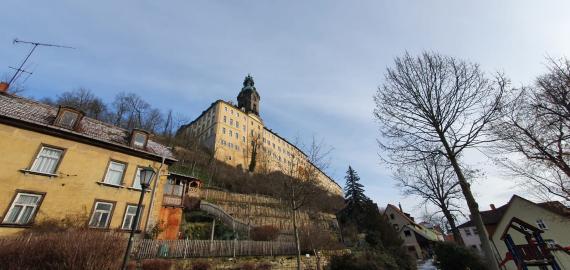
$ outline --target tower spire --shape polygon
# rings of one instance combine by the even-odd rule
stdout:
[[[257,91],[254,85],[255,84],[252,76],[249,74],[244,78],[243,86],[237,98],[238,102],[238,107],[243,109],[247,112],[251,112],[259,116],[259,106],[260,96]]]

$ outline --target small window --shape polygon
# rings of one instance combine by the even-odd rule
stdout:
[[[390,214],[390,219],[395,219],[395,218],[394,214]]]
[[[230,125],[233,125],[233,119],[230,118],[230,123],[229,121]]]
[[[226,129],[224,128],[222,128],[222,133],[225,134],[226,134]]]
[[[474,235],[478,235],[478,232],[476,228],[472,228],[473,234]]]
[[[89,227],[96,228],[108,228],[110,221],[112,212],[114,205],[113,203],[107,202],[96,201],[94,207],[92,215],[89,223]]]
[[[232,137],[233,135],[233,134],[232,130],[229,130],[229,136]]]
[[[121,228],[124,230],[131,230],[137,210],[137,206],[135,205],[127,205],[126,210],[125,208],[125,213],[123,221]],[[140,228],[140,221],[142,218],[143,208],[141,205],[141,210],[138,217],[136,229]]]
[[[81,119],[83,115],[81,112],[73,108],[60,106],[59,110],[54,123],[55,125],[68,129],[75,129],[77,125]]]
[[[42,199],[42,195],[38,194],[26,193],[17,193],[17,194],[5,217],[4,218],[3,223],[8,224],[18,224],[23,225],[28,224],[32,222],[36,212]]]
[[[55,173],[64,150],[43,146],[42,146],[37,156],[32,165],[30,170],[34,172],[53,174]]]
[[[399,231],[399,225],[397,224],[393,224],[394,229],[397,231]]]
[[[140,182],[140,174],[142,169],[141,167],[137,167],[134,179],[133,180],[132,188],[137,189],[142,189]]]
[[[122,183],[124,172],[125,172],[126,164],[119,162],[114,161],[110,161],[107,170],[104,180],[105,183],[115,185],[121,185]]]
[[[465,228],[467,229],[464,229],[464,231],[467,236],[471,236],[472,234],[471,235],[471,230],[469,228]]]
[[[146,132],[141,130],[134,130],[132,131],[131,140],[131,146],[132,146],[136,148],[144,149],[146,146],[148,139],[148,135],[150,135]]]
[[[542,219],[538,219],[537,218],[536,223],[539,229],[543,230],[547,230],[548,228],[544,221]]]
[[[404,233],[405,237],[411,237],[411,232],[409,230],[405,230]]]
[[[225,115],[223,118],[223,122],[226,123],[227,121],[227,119]]]

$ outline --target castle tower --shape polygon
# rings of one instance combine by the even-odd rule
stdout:
[[[254,86],[254,81],[252,76],[248,74],[245,78],[243,83],[243,87],[240,92],[237,98],[238,102],[238,108],[244,108],[246,112],[251,112],[259,116],[259,106],[260,96],[256,90]]]

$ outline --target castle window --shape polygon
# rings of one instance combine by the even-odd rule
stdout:
[[[228,109],[227,106],[225,106],[225,110],[227,113]]]
[[[232,130],[229,130],[229,136],[232,137],[233,135],[233,134]]]
[[[239,133],[237,132],[235,132],[235,135],[236,139],[239,139]]]
[[[72,130],[76,128],[84,114],[80,111],[70,107],[60,106],[55,120],[53,124],[67,129],[71,129]]]
[[[226,123],[227,121],[227,119],[225,115],[223,118],[223,122]]]
[[[230,123],[229,121],[230,125],[233,125],[233,120],[234,119],[230,118]]]
[[[236,128],[239,128],[239,123],[236,119]]]
[[[242,140],[245,144],[245,140],[246,140],[244,135],[243,137],[242,135]]]
[[[222,133],[225,134],[226,134],[226,128],[222,128]]]

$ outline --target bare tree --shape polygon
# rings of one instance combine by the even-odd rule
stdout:
[[[494,127],[495,134],[499,140],[496,148],[500,154],[514,154],[523,159],[516,161],[510,158],[497,159],[498,163],[508,169],[516,176],[520,177],[532,189],[534,194],[543,197],[552,197],[564,200],[566,204],[570,204],[570,63],[569,59],[555,60],[550,58],[548,64],[548,72],[538,78],[533,86],[524,87],[515,93],[515,98],[505,107],[503,116]]]
[[[98,97],[93,94],[91,90],[84,88],[79,88],[74,90],[61,93],[57,98],[55,102],[58,105],[68,106],[73,107],[82,111],[88,116],[100,120],[104,120],[105,114],[107,112],[107,108],[104,102]]]
[[[397,182],[398,187],[400,187],[404,195],[411,195],[420,197],[422,199],[421,206],[430,203],[437,207],[440,210],[430,213],[432,217],[441,213],[446,220],[453,234],[454,238],[458,243],[463,244],[461,235],[456,225],[456,214],[462,214],[460,202],[463,198],[462,191],[453,168],[445,157],[438,155],[431,155],[422,160],[418,161],[414,163],[402,166],[394,173],[394,178]]]
[[[306,150],[307,157],[299,157],[293,155],[285,162],[277,164],[281,169],[284,174],[282,178],[284,186],[283,199],[287,200],[287,205],[292,214],[293,228],[297,250],[297,269],[301,270],[301,243],[299,233],[299,227],[297,215],[299,210],[309,204],[310,200],[315,197],[314,195],[320,191],[319,187],[319,170],[326,170],[329,165],[329,156],[331,149],[327,147],[324,141],[317,141],[314,137]]]
[[[407,53],[402,57],[395,58],[395,66],[387,69],[384,84],[379,88],[375,98],[376,107],[374,114],[381,127],[380,132],[384,140],[379,142],[380,148],[387,153],[382,159],[394,164],[404,164],[420,160],[429,155],[442,155],[448,159],[456,175],[470,211],[473,221],[480,232],[479,236],[486,256],[489,269],[498,270],[498,265],[493,253],[486,230],[480,215],[478,206],[462,168],[460,158],[465,150],[489,142],[489,123],[497,119],[507,81],[499,74],[494,82],[489,80],[476,64],[437,54],[427,52],[418,57],[413,57]]]

